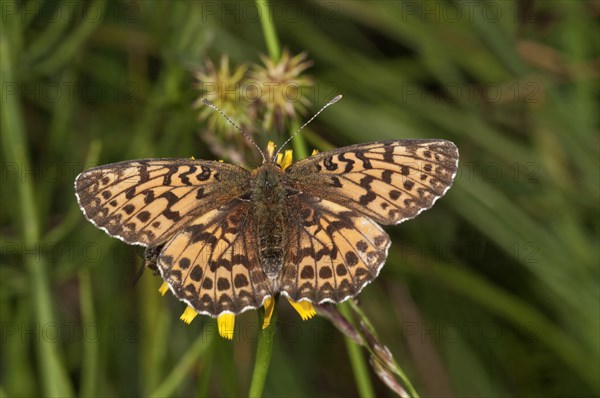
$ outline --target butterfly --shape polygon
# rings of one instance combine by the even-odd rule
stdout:
[[[75,179],[75,189],[78,202],[86,218],[108,234],[130,244],[144,246],[150,263],[168,284],[174,295],[200,313],[216,317],[222,314],[235,314],[261,307],[266,300],[280,294],[294,301],[307,301],[317,304],[328,302],[339,303],[356,296],[366,285],[377,277],[386,260],[391,241],[380,225],[398,224],[416,216],[433,205],[452,185],[458,166],[458,149],[452,142],[439,139],[383,141],[354,145],[315,154],[290,165],[280,165],[272,144],[267,148],[262,165],[254,170],[218,161],[186,159],[147,159],[127,161],[96,167],[82,173]]]

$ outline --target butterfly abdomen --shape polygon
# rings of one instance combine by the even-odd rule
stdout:
[[[284,208],[285,192],[282,179],[283,173],[279,167],[271,163],[267,163],[256,170],[255,184],[252,197],[254,216],[256,228],[259,258],[264,272],[272,281],[276,280],[282,267],[284,254],[285,241]]]

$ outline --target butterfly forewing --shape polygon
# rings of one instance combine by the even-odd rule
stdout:
[[[76,194],[82,211],[91,222],[111,235],[119,238],[127,243],[154,246],[164,242],[199,215],[218,206],[247,191],[250,184],[250,172],[238,166],[218,162],[187,159],[146,159],[116,163],[91,169],[80,174],[75,181]]]
[[[398,140],[356,145],[317,154],[294,164],[287,171],[287,182],[296,189],[314,196],[331,200],[372,218],[380,224],[396,224],[416,216],[422,211],[431,207],[435,201],[445,193],[452,183],[457,170],[458,158],[458,150],[453,143],[443,140]]]
[[[327,200],[301,194],[289,198],[289,205],[293,209],[288,216],[289,233],[288,254],[282,271],[281,290],[294,301],[309,300],[316,303],[331,302],[337,303],[357,295],[363,287],[377,276],[385,261],[390,243],[388,235],[371,219],[343,206]]]
[[[254,238],[254,225],[249,203],[236,199],[197,218],[192,224],[185,227],[166,244],[158,260],[158,266],[163,278],[170,286],[175,295],[189,304],[199,312],[213,316],[226,312],[237,314],[245,310],[262,306],[265,298],[273,294],[258,260],[256,242]]]

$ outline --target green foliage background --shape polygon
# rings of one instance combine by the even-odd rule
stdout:
[[[272,2],[273,22],[282,45],[295,54],[306,50],[315,65],[309,71],[316,81],[312,113],[337,93],[345,98],[325,112],[302,133],[308,146],[322,149],[375,140],[409,138],[446,138],[460,147],[461,169],[452,190],[431,210],[400,226],[387,228],[394,242],[381,276],[361,294],[359,303],[422,396],[530,396],[534,397],[599,396],[600,377],[598,241],[599,234],[598,47],[598,1],[381,1]],[[139,396],[234,396],[247,394],[256,346],[256,313],[240,316],[234,343],[218,338],[214,320],[199,316],[189,327],[177,319],[185,307],[170,295],[159,297],[160,280],[147,273],[135,287],[130,284],[141,262],[139,251],[105,235],[86,221],[78,209],[73,190],[74,176],[91,165],[144,157],[179,157],[214,158],[199,135],[204,131],[191,105],[198,95],[191,72],[207,57],[217,61],[226,53],[233,63],[256,63],[267,50],[256,8],[253,2],[148,1],[118,2],[3,1],[0,42],[2,143],[0,305],[1,315],[0,396]],[[342,335],[322,318],[304,322],[282,301],[265,396],[356,396],[357,388]],[[373,388],[378,396],[394,395],[371,373]],[[286,132],[274,138],[283,142]]]

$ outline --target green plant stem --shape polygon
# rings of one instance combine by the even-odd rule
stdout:
[[[210,386],[211,376],[213,373],[215,358],[215,353],[216,349],[213,338],[213,344],[208,344],[208,347],[203,356],[205,362],[199,374],[197,385],[197,392],[196,396],[201,397],[206,397],[210,396],[209,392]]]
[[[268,2],[263,0],[257,0],[256,2],[260,17],[264,35],[270,57],[274,61],[278,61],[280,57],[280,47],[275,28],[273,24],[273,19],[269,9]]]
[[[361,351],[361,347],[358,345],[348,337],[344,336],[346,346],[355,378],[358,391],[360,397],[373,397],[375,396],[366,363]],[[341,314],[348,320],[352,319],[351,315],[351,311],[347,303],[342,303],[338,308]]]
[[[147,347],[139,353],[139,358],[141,365],[139,369],[141,377],[140,384],[140,390],[143,396],[147,395],[155,389],[164,378],[164,369],[163,365],[167,356],[168,346],[164,342],[168,340],[169,336],[169,331],[171,324],[168,319],[169,317],[165,308],[166,302],[160,294],[157,294],[157,284],[155,279],[146,277],[141,279],[136,290],[139,300],[140,342],[141,346]],[[201,347],[195,347],[199,350],[203,350]],[[176,367],[179,367],[182,363],[178,363]],[[165,395],[172,395],[172,392]],[[190,366],[195,362],[193,360]],[[203,340],[206,341],[205,335]]]
[[[17,97],[13,95],[7,95],[1,109],[2,143],[6,158],[26,170],[32,169],[27,150],[27,146],[21,111]],[[57,344],[45,338],[36,339],[38,360],[42,377],[43,395],[48,396],[73,396],[73,390],[69,382],[66,370],[60,358]],[[30,250],[26,250],[24,254],[24,262],[32,283],[31,291],[33,296],[37,326],[43,328],[53,322],[50,289],[47,274],[46,262]],[[17,194],[20,205],[20,222],[23,232],[23,243],[26,248],[35,248],[39,241],[39,223],[34,202],[34,192],[31,179],[27,178],[17,183]],[[2,35],[0,39],[0,51],[2,55],[0,62],[1,87],[16,82],[11,63],[12,53],[6,36]]]
[[[98,358],[98,341],[88,341],[84,340],[81,373],[81,386],[80,397],[86,397],[93,396],[97,390]],[[93,302],[93,296],[90,271],[88,266],[79,273],[80,290],[81,312],[82,320],[84,325],[92,325],[96,324],[95,312]]]
[[[263,392],[266,379],[268,372],[271,359],[272,350],[275,334],[275,326],[277,318],[277,303],[275,306],[269,327],[260,330],[258,337],[257,351],[255,360],[255,364],[249,391],[249,398],[260,398]],[[264,310],[259,310],[259,327],[262,325],[264,317]]]

